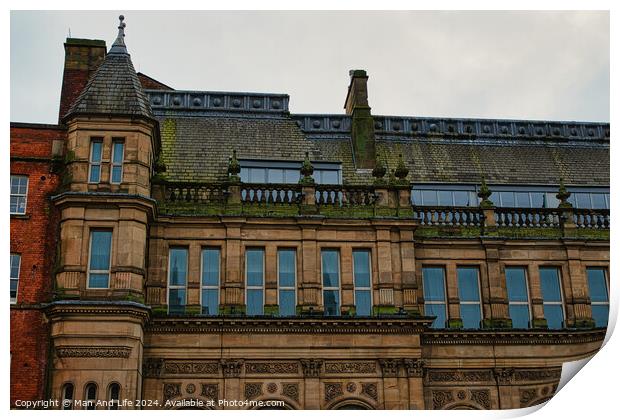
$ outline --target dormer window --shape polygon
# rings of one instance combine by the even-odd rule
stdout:
[[[241,181],[245,183],[292,184],[298,183],[300,179],[300,175],[301,161],[284,161],[252,160],[239,160],[241,167]],[[313,177],[316,183],[321,184],[342,184],[341,163],[323,162],[312,162],[314,169]]]
[[[92,138],[91,141],[90,157],[89,162],[89,183],[99,183],[101,178],[101,166],[103,143],[103,138]]]

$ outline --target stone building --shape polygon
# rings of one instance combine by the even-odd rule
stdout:
[[[214,409],[240,408],[217,401],[251,401],[249,408],[336,409],[491,409],[527,407],[550,399],[557,387],[563,363],[591,356],[600,348],[606,331],[609,302],[609,124],[593,123],[373,116],[368,100],[366,71],[352,70],[342,115],[299,115],[288,112],[288,94],[178,91],[134,70],[125,43],[122,18],[118,37],[107,53],[101,41],[67,40],[60,123],[63,141],[61,181],[48,203],[59,216],[57,256],[46,281],[55,287],[50,300],[41,299],[50,339],[47,396],[67,402],[65,408],[158,409],[216,402]],[[122,405],[124,399],[153,401],[145,407]],[[87,408],[74,400],[113,402]]]

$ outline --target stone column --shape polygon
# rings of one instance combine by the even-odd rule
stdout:
[[[394,409],[405,409],[401,400],[399,385],[398,381],[400,369],[401,360],[397,359],[380,359],[379,362],[381,367],[383,379],[383,391],[384,399],[382,408],[387,410]]]
[[[574,316],[572,320],[567,318],[567,322],[574,324],[573,326],[579,328],[593,328],[595,324],[592,316],[591,305],[591,301],[589,297],[589,291],[585,269],[582,265],[580,247],[584,244],[576,241],[575,243],[567,243],[568,271],[568,279],[563,279],[563,283],[569,282],[572,298],[569,302],[568,295],[566,301],[567,307],[571,308]]]
[[[241,369],[243,365],[243,360],[221,360],[221,364],[224,380],[223,399],[230,400],[240,400],[244,397],[241,391],[241,381],[240,379]],[[238,407],[224,407],[224,409],[238,409]]]
[[[463,324],[460,315],[460,301],[458,295],[458,286],[456,265],[450,261],[446,267],[446,282],[448,306],[448,328],[462,328]]]
[[[486,290],[490,291],[489,301],[491,306],[485,305],[485,318],[483,322],[486,327],[497,328],[512,328],[512,320],[509,318],[505,276],[501,269],[499,261],[499,249],[493,244],[485,244],[486,250],[486,264],[488,288],[482,283],[484,276],[481,272],[481,289],[484,296]],[[483,298],[483,302],[487,299]]]
[[[396,312],[394,304],[393,289],[394,285],[392,275],[391,234],[389,229],[378,227],[376,231],[377,249],[377,256],[379,299],[375,304],[374,312],[377,314],[390,314]]]
[[[243,257],[241,247],[241,221],[236,222],[230,222],[226,223],[226,262],[225,266],[226,274],[222,287],[224,295],[222,309],[220,313],[225,314],[245,312],[244,283],[243,267],[244,268]]]
[[[315,311],[322,312],[322,300],[321,293],[322,289],[321,280],[320,250],[318,248],[316,240],[317,236],[315,225],[302,226],[302,277],[298,285],[299,293],[301,296],[301,304],[299,310],[304,311],[308,311],[311,307]]]
[[[543,302],[540,284],[540,277],[537,264],[528,264],[528,274],[530,281],[529,285],[530,289],[532,312],[532,328],[547,328],[547,321],[544,316]]]
[[[514,368],[494,368],[494,373],[498,388],[499,409],[507,409],[514,408],[512,390],[512,385],[514,378]]]
[[[424,399],[423,384],[424,369],[425,361],[421,359],[404,359],[404,364],[408,380],[408,387],[409,397],[408,395],[409,404],[408,409],[418,409],[420,410],[425,409]]]
[[[401,281],[402,293],[402,303],[405,311],[413,315],[418,315],[423,313],[423,308],[418,303],[419,286],[417,285],[415,266],[415,248],[413,240],[413,230],[401,230],[400,233]]]
[[[319,380],[323,360],[319,359],[301,359],[300,361],[302,366],[304,377],[304,398],[305,406],[302,408],[309,410],[316,410],[321,409],[320,390],[320,378]]]

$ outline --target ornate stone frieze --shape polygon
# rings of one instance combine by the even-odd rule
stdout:
[[[143,375],[146,377],[157,377],[161,376],[163,369],[164,363],[164,359],[160,358],[147,358],[143,364]]]
[[[325,383],[325,401],[328,402],[344,394],[343,390],[343,386],[342,383]]]
[[[303,371],[305,377],[319,377],[321,371],[321,367],[323,364],[323,360],[319,359],[304,359],[300,360],[302,365]]]
[[[222,371],[225,377],[237,377],[240,375],[242,364],[243,366],[243,360],[223,360],[220,362],[222,367]]]
[[[294,401],[299,402],[299,385],[296,383],[282,383],[281,388],[282,386],[281,395],[282,395],[289,398]]]
[[[435,410],[444,408],[447,405],[455,401],[452,392],[450,391],[432,390],[433,409]]]
[[[484,382],[493,381],[493,373],[489,370],[460,370],[456,371],[440,370],[428,370],[427,377],[427,382]]]
[[[185,389],[188,394],[193,394],[196,390],[196,386],[192,383],[191,383],[187,385]]]
[[[416,377],[421,378],[423,376],[425,361],[421,359],[404,359],[403,361],[407,374],[407,376],[412,377]]]
[[[164,383],[163,388],[164,400],[170,400],[176,397],[181,396],[181,383]]]
[[[521,407],[527,407],[531,401],[533,401],[537,396],[537,392],[536,388],[529,388],[527,389],[521,389],[520,392],[520,401]]]
[[[245,367],[245,374],[299,374],[299,366],[297,362],[246,362]]]
[[[422,344],[429,345],[466,345],[470,344],[477,345],[497,345],[512,344],[516,345],[577,344],[594,342],[603,340],[605,336],[605,331],[593,331],[585,330],[583,331],[525,331],[521,332],[503,331],[495,331],[491,332],[481,331],[459,331],[439,332],[427,331],[422,336]]]
[[[353,382],[348,382],[346,385],[346,391],[349,393],[354,393],[357,389],[357,385]]]
[[[258,397],[262,395],[263,394],[262,387],[262,383],[246,383],[244,389],[244,394],[246,399],[253,399]]]
[[[378,400],[378,394],[377,385],[376,381],[371,383],[362,383],[361,386],[362,384],[361,394],[367,396],[376,401]]]
[[[382,375],[385,377],[394,377],[398,376],[399,366],[401,362],[399,359],[380,359],[379,362],[382,369]]]
[[[561,376],[561,368],[559,369],[548,369],[526,370],[516,370],[514,376],[516,381],[536,381],[555,380],[559,380]]]
[[[325,362],[324,368],[326,373],[337,374],[376,374],[376,363],[371,361],[353,361],[351,362]]]
[[[490,398],[490,391],[487,389],[483,389],[481,390],[471,390],[471,400],[480,406],[486,409],[491,409]]]
[[[271,383],[267,384],[267,389],[268,393],[275,393],[278,389],[278,387],[276,383]]]
[[[87,346],[61,346],[56,348],[56,353],[58,357],[63,358],[128,358],[131,353],[131,347],[125,346],[99,346],[95,347]]]
[[[185,375],[206,374],[219,374],[219,363],[215,361],[188,361],[166,360],[164,363],[163,374],[181,374]]]
[[[201,391],[200,395],[208,400],[217,400],[219,395],[219,385],[216,383],[201,383]]]
[[[516,371],[512,368],[495,368],[494,371],[495,377],[498,384],[499,385],[509,385],[513,382],[514,376],[514,371]]]

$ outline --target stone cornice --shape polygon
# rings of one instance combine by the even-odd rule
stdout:
[[[142,323],[147,322],[150,317],[150,307],[139,303],[128,301],[58,301],[43,306],[47,316],[51,319],[61,318],[68,315],[101,316],[127,316],[138,319]]]
[[[497,330],[479,331],[428,331],[423,334],[421,340],[423,345],[467,345],[471,344],[480,345],[539,345],[576,344],[603,341],[606,331],[605,329],[596,329],[592,330],[563,330],[553,331],[547,330],[525,331],[501,331]]]
[[[352,319],[319,319],[315,318],[303,319],[280,319],[276,318],[262,319],[240,318],[155,318],[147,325],[147,331],[155,334],[178,333],[237,333],[270,334],[277,333],[300,334],[344,334],[348,333],[361,334],[421,334],[425,328],[432,322],[431,318],[410,319],[402,318]]]
[[[71,205],[79,204],[83,205],[91,203],[99,203],[103,202],[112,204],[119,207],[137,206],[150,212],[152,218],[157,212],[157,201],[149,197],[136,194],[101,192],[82,192],[68,191],[52,196],[50,199],[57,207],[62,208]]]

